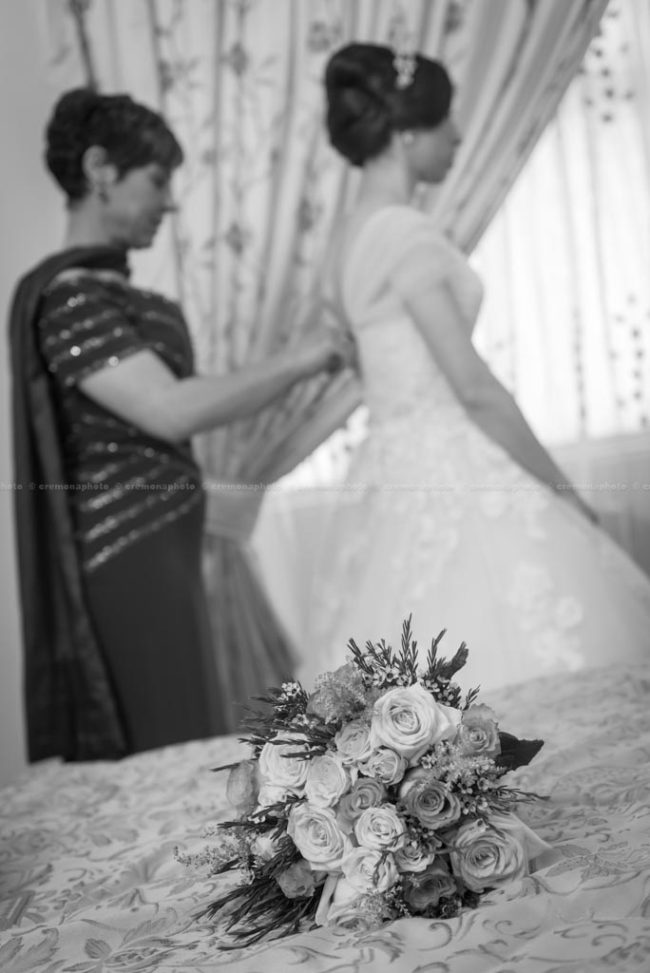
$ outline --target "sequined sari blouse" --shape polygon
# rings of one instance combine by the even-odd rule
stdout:
[[[45,289],[38,319],[38,344],[50,375],[61,436],[67,484],[47,484],[48,489],[64,489],[68,494],[82,571],[93,571],[109,559],[203,503],[200,471],[192,455],[190,443],[173,444],[154,438],[96,403],[79,388],[80,380],[101,369],[114,366],[136,352],[149,348],[158,355],[179,379],[193,374],[193,353],[186,323],[177,305],[158,294],[133,287],[123,275],[110,271],[76,268],[63,271]]]

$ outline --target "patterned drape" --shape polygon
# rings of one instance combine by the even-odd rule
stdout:
[[[187,161],[178,181],[179,213],[142,267],[148,283],[178,296],[187,310],[202,368],[223,373],[265,356],[327,313],[318,302],[319,271],[333,227],[354,192],[355,180],[327,145],[323,130],[321,76],[331,50],[351,38],[389,42],[406,30],[421,51],[446,61],[457,87],[456,115],[466,139],[448,184],[438,193],[426,194],[421,201],[465,250],[474,245],[537,139],[577,66],[605,8],[606,0],[130,0],[41,0],[51,53],[50,72],[57,90],[88,80],[106,91],[125,90],[162,109],[187,149]],[[360,398],[352,376],[308,383],[253,420],[236,423],[205,438],[204,461],[208,474],[226,485],[213,491],[208,569],[222,677],[233,700],[241,699],[290,670],[286,648],[261,594],[245,544],[263,490],[237,491],[228,484],[266,484],[290,470],[346,419]]]

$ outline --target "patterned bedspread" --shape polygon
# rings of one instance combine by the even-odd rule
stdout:
[[[0,792],[0,970],[4,973],[190,973],[226,969],[238,973],[284,973],[289,970],[376,973],[583,973],[650,971],[650,667],[619,671],[597,670],[568,677],[537,680],[481,698],[495,707],[505,728],[520,735],[544,737],[547,744],[531,766],[516,772],[521,785],[549,797],[526,809],[526,820],[558,850],[546,867],[508,889],[489,893],[478,909],[449,921],[403,920],[356,939],[320,930],[245,951],[223,952],[218,930],[195,915],[214,894],[217,882],[189,870],[175,860],[174,849],[195,850],[203,845],[202,828],[226,816],[225,774],[213,774],[211,768],[236,758],[243,748],[232,738],[183,745],[136,756],[122,762],[64,766],[51,760],[33,768],[18,782]]]

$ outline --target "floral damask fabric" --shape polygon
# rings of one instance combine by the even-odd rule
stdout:
[[[428,973],[600,973],[643,973],[650,963],[650,666],[622,669],[602,668],[558,679],[547,677],[483,696],[513,733],[545,738],[545,747],[531,765],[516,772],[517,784],[544,797],[524,811],[527,822],[555,849],[532,875],[502,890],[488,894],[480,908],[449,921],[404,920],[355,939],[321,929],[245,951],[220,951],[220,931],[196,915],[215,893],[217,881],[188,870],[175,859],[173,850],[192,851],[204,847],[203,827],[228,817],[224,778],[210,769],[237,759],[243,746],[231,737],[187,744],[135,756],[121,762],[68,765],[45,761],[0,793],[0,969],[5,973],[185,973],[230,970],[234,973],[283,973],[287,970]]]

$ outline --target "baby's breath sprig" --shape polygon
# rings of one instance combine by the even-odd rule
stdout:
[[[382,899],[384,900],[387,917],[393,919],[408,917],[412,915],[404,900],[404,888],[401,876],[392,887],[382,894]]]
[[[241,853],[226,848],[222,844],[215,846],[207,846],[196,852],[190,853],[182,852],[177,845],[174,849],[174,859],[184,866],[205,870],[209,874],[216,875],[235,868],[239,868],[241,864]]]
[[[501,775],[501,771],[497,767],[493,758],[486,754],[466,754],[451,741],[440,741],[430,751],[421,758],[422,766],[429,768],[437,778],[453,784],[459,781],[467,782],[480,778],[495,778]]]
[[[375,892],[368,892],[361,895],[357,901],[357,908],[370,919],[374,919],[378,927],[385,922],[408,916],[408,910],[404,902],[401,884],[392,887],[386,892],[379,893]]]
[[[222,834],[219,845],[209,845],[197,852],[181,852],[177,846],[174,850],[174,857],[181,864],[206,870],[209,875],[222,875],[228,872],[235,871],[241,872],[245,880],[252,881],[252,856],[250,852],[250,839],[246,836],[233,833],[227,833],[231,830],[225,821],[222,826],[226,831],[225,839]]]

